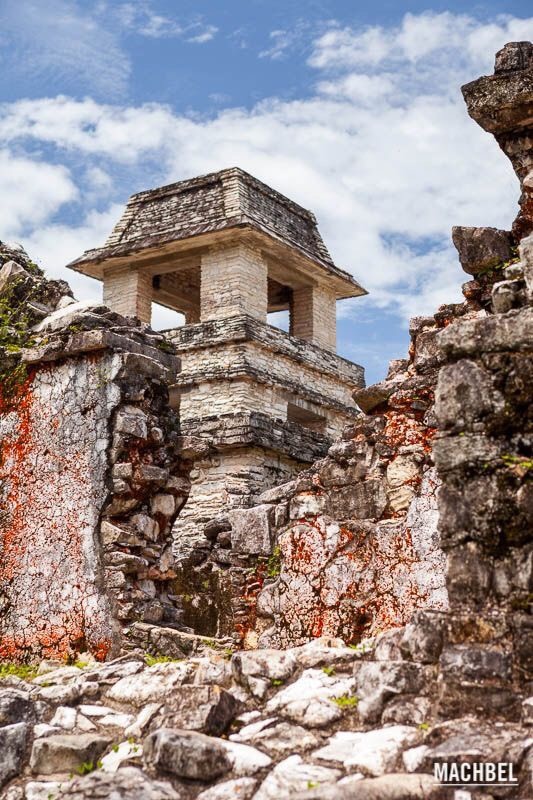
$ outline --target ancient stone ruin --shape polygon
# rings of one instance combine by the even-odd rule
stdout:
[[[532,797],[533,552],[532,548],[533,218],[533,44],[512,42],[496,55],[495,73],[462,87],[469,115],[496,138],[521,180],[520,211],[511,231],[457,227],[452,236],[465,272],[464,301],[411,321],[408,358],[391,364],[385,381],[365,388],[362,368],[335,355],[335,303],[365,293],[356,281],[332,263],[311,214],[236,168],[133,196],[105,247],[87,252],[71,266],[104,282],[104,304],[77,303],[65,282],[48,280],[19,245],[0,244],[0,794],[4,800],[119,798],[126,800],[295,800],[484,800]],[[434,779],[434,764],[502,762],[513,766],[510,784],[446,787]],[[158,333],[149,326],[152,301],[186,314],[184,326]],[[268,312],[289,311],[289,333],[268,324]]]

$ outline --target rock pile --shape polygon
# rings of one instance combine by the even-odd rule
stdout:
[[[470,797],[529,797],[531,739],[519,721],[501,721],[495,725],[475,715],[468,704],[452,719],[437,702],[443,677],[454,669],[454,661],[443,645],[445,622],[433,613],[420,613],[412,626],[348,648],[341,640],[323,637],[284,651],[270,650],[223,652],[205,644],[186,660],[146,659],[137,653],[100,665],[90,660],[70,667],[43,661],[35,678],[4,677],[0,689],[0,739],[3,755],[0,770],[3,800],[90,800],[97,797],[130,800],[234,800],[321,800],[328,798],[399,800],[451,800],[453,793],[435,784],[432,763],[464,759],[513,761],[521,787],[489,794],[474,793]],[[487,665],[468,658],[463,647],[462,668],[467,664],[472,681],[484,676]],[[531,719],[531,700],[523,704],[525,720]]]

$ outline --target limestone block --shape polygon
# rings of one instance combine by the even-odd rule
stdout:
[[[530,297],[533,297],[533,233],[520,241],[519,252],[525,280]]]
[[[140,409],[134,406],[124,406],[117,412],[115,423],[115,431],[143,439],[147,438],[148,432],[147,415]]]
[[[170,518],[174,515],[176,508],[176,499],[172,494],[159,493],[152,497],[150,506],[152,514],[162,514],[162,515]]]
[[[32,721],[35,715],[34,705],[28,692],[18,689],[10,687],[0,688],[0,727],[16,723]]]
[[[3,264],[3,265],[0,269],[0,296],[4,293],[9,286],[24,276],[28,276],[28,274],[24,268],[15,261],[10,260]]]
[[[90,734],[59,734],[36,740],[33,745],[30,762],[30,769],[34,774],[51,775],[55,773],[74,771],[85,762],[96,763],[100,756],[111,742],[109,737],[88,733]]]
[[[297,662],[293,653],[267,649],[255,651],[245,651],[234,654],[231,661],[232,672],[236,680],[245,687],[255,696],[260,698],[264,696],[272,684],[272,680],[286,681],[296,669]]]
[[[76,777],[61,786],[61,798],[68,800],[93,800],[97,797],[119,797],[123,800],[173,800],[180,800],[181,796],[167,781],[152,780],[141,770],[131,766],[123,766],[115,773],[96,771],[82,777]],[[44,796],[45,800],[51,795],[57,796],[54,789],[58,784],[51,785],[50,789]],[[43,800],[41,795],[38,800]]]
[[[175,688],[170,696],[165,699],[161,720],[158,724],[166,728],[180,728],[202,732],[215,736],[221,736],[227,729],[239,711],[241,704],[233,695],[218,686],[180,686]]]
[[[424,668],[417,664],[400,661],[386,661],[382,662],[363,662],[355,665],[355,671],[356,693],[359,699],[358,710],[361,719],[366,722],[374,722],[379,719],[386,703],[397,694],[403,693],[414,694],[420,691],[427,676]]]
[[[362,733],[347,731],[339,731],[331,738],[326,746],[314,752],[313,756],[318,759],[339,763],[352,770],[375,776],[381,775],[395,766],[401,753],[406,747],[414,745],[420,738],[420,733],[416,727],[395,725]]]
[[[490,415],[499,415],[504,407],[505,401],[500,392],[495,389],[490,373],[473,360],[463,359],[453,364],[448,364],[443,367],[440,373],[435,395],[435,412],[442,428],[462,431],[471,428],[474,423]]]
[[[219,739],[225,749],[235,775],[242,776],[253,775],[271,765],[272,759],[262,751],[251,746],[223,739]]]
[[[511,675],[511,658],[509,654],[486,646],[469,644],[445,647],[439,660],[444,677],[459,681],[472,681],[479,682],[488,679],[498,678],[502,680],[508,680]]]
[[[277,765],[265,779],[254,796],[254,800],[290,800],[298,792],[305,792],[311,786],[319,785],[317,797],[324,797],[323,793],[327,788],[328,784],[334,784],[341,776],[341,771],[318,765],[305,763],[300,755],[291,755]]]
[[[13,777],[18,774],[21,769],[23,760],[29,728],[25,723],[19,723],[11,724],[0,728],[0,750],[1,754],[0,765],[0,789]]]
[[[237,798],[240,800],[251,800],[257,786],[257,780],[249,777],[241,777],[217,784],[198,795],[197,800],[234,800]]]
[[[238,553],[245,553],[257,555],[270,555],[272,548],[272,525],[274,514],[272,506],[265,504],[248,509],[242,509],[230,512],[229,516],[232,524],[231,537],[231,545],[233,550]]]
[[[144,745],[144,760],[147,767],[157,768],[180,777],[205,781],[209,781],[219,777],[230,770],[232,766],[229,756],[221,740],[199,733],[180,730],[161,729],[147,736]]]
[[[503,262],[510,260],[512,256],[512,242],[510,232],[488,227],[467,227],[455,226],[452,230],[452,236],[453,242],[458,251],[460,260],[464,271],[472,275],[488,270]]]
[[[349,676],[331,677],[321,670],[313,669],[307,669],[301,675],[297,681],[282,689],[266,704],[266,712],[270,714],[277,713],[307,727],[321,727],[342,717],[342,709],[333,702],[334,698],[354,696],[355,680]]]
[[[123,677],[111,687],[107,694],[108,698],[118,703],[130,704],[139,707],[146,703],[160,700],[164,695],[183,683],[189,673],[189,665],[183,662],[163,663],[154,665],[141,673]]]

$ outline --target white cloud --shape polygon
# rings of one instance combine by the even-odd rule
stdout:
[[[33,228],[44,223],[57,212],[62,205],[76,198],[77,190],[66,167],[52,165],[23,157],[15,156],[6,149],[0,149],[0,204],[1,238],[6,240],[16,238],[29,226]]]
[[[87,168],[95,167],[107,173],[121,164],[129,179],[119,190],[127,192],[237,164],[316,212],[323,235],[339,265],[349,268],[372,293],[369,303],[398,312],[404,319],[414,313],[430,313],[439,303],[457,300],[463,275],[449,242],[452,224],[509,226],[515,214],[518,186],[508,163],[494,141],[468,118],[459,90],[459,82],[473,79],[490,68],[495,51],[508,39],[533,35],[533,20],[502,18],[483,24],[463,15],[407,15],[399,28],[358,31],[335,28],[317,39],[311,61],[318,74],[315,95],[303,100],[284,101],[274,98],[249,109],[224,109],[211,118],[179,116],[166,106],[151,104],[133,108],[99,104],[93,100],[75,101],[64,97],[22,101],[0,107],[0,139],[13,149],[48,145],[58,163],[83,162]],[[76,228],[49,225],[42,216],[30,240],[33,249],[57,265],[104,241],[103,227],[119,216],[119,207],[83,221]],[[347,304],[344,313],[359,314],[357,301]]]
[[[101,300],[102,292],[101,283],[69,270],[65,271],[65,265],[76,258],[85,250],[105,241],[122,211],[122,206],[113,203],[103,212],[90,211],[78,225],[69,225],[50,222],[35,228],[31,233],[23,238],[23,243],[26,249],[47,272],[51,277],[67,279],[77,296],[82,299]]]
[[[202,19],[196,19],[191,22],[183,23],[155,11],[152,4],[146,0],[136,0],[136,2],[125,2],[105,10],[112,13],[123,28],[149,38],[185,38],[187,42],[200,44],[210,41],[218,31],[217,27],[204,23]]]
[[[352,73],[339,79],[327,81],[322,81],[317,84],[317,91],[321,94],[337,98],[343,98],[358,103],[374,103],[380,98],[391,94],[395,89],[394,81],[390,75],[371,75]]]
[[[41,80],[50,85],[61,85],[63,91],[77,92],[81,89],[112,98],[120,96],[126,88],[130,70],[129,60],[121,48],[118,37],[97,18],[81,8],[74,0],[48,0],[44,3],[37,0],[0,0],[2,35],[0,42],[0,53],[3,75],[15,77],[24,76],[34,81]]]
[[[443,58],[448,70],[442,77],[446,80],[454,74],[457,66],[488,70],[492,66],[494,53],[508,41],[529,39],[533,38],[533,18],[520,19],[501,14],[494,21],[483,23],[468,15],[457,15],[450,12],[437,13],[432,11],[427,11],[420,14],[407,13],[398,27],[371,26],[362,30],[350,28],[333,27],[318,38],[308,62],[317,69],[335,70],[377,66],[402,61],[414,64],[430,56],[436,59]]]
[[[304,19],[300,19],[295,22],[290,29],[276,29],[269,33],[270,46],[259,52],[259,58],[268,58],[272,60],[280,60],[297,54],[307,47],[311,25],[309,21]]]
[[[269,47],[259,53],[259,58],[268,58],[275,60],[282,58],[293,42],[294,40],[294,33],[290,31],[279,29],[270,32],[269,36],[271,43]]]
[[[206,25],[202,23],[196,23],[190,26],[189,30],[190,34],[187,38],[187,41],[191,43],[203,44],[212,40],[218,32],[218,28],[213,25]]]

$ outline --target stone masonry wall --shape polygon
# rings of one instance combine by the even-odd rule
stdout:
[[[439,375],[436,398],[436,411],[440,432],[434,448],[436,465],[444,483],[439,496],[441,543],[447,555],[447,583],[451,609],[446,623],[447,641],[441,656],[440,707],[457,711],[468,705],[480,712],[519,720],[521,693],[533,677],[533,627],[531,621],[533,547],[531,533],[533,526],[533,422],[531,396],[533,381],[533,235],[519,245],[520,262],[506,268],[503,281],[495,281],[492,292],[492,313],[447,328],[438,339],[446,361]],[[506,298],[514,296],[513,308],[502,302],[502,287],[506,286]]]
[[[0,481],[1,491],[0,538],[0,656],[14,661],[45,657],[66,658],[86,649],[101,659],[127,645],[128,626],[138,621],[182,629],[180,601],[172,595],[171,582],[175,575],[169,539],[170,528],[189,491],[188,465],[179,460],[178,416],[168,407],[168,385],[177,371],[178,361],[162,338],[104,309],[76,303],[61,285],[49,305],[33,301],[40,321],[28,317],[25,348],[11,344],[2,353],[10,360],[9,375],[19,374],[18,382],[10,386],[4,379],[0,415]],[[16,250],[0,271],[0,297],[9,312],[7,330],[10,343],[16,339],[18,303],[28,307],[27,296],[50,297],[49,281],[24,269],[32,264]]]
[[[0,475],[2,515],[0,519],[0,584],[1,588],[0,657],[7,660],[38,656],[63,656],[73,649],[89,649],[104,658],[112,647],[110,603],[103,583],[103,570],[96,535],[100,510],[107,494],[105,482],[109,441],[108,421],[119,399],[117,387],[111,382],[101,380],[102,373],[112,373],[114,365],[100,355],[89,360],[77,361],[31,370],[21,389],[23,395],[17,407],[0,418],[0,437],[3,443]]]
[[[324,418],[323,434],[336,438],[347,422],[356,417],[358,412],[352,394],[354,386],[364,385],[363,372],[359,366],[259,322],[246,315],[240,316],[169,331],[167,335],[175,345],[182,360],[182,369],[177,379],[175,390],[179,395],[181,421],[193,421],[206,415],[206,408],[211,414],[220,416],[245,410],[262,412],[280,420],[286,420],[288,402],[299,404]]]

